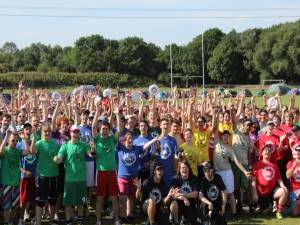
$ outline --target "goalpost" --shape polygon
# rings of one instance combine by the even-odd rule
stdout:
[[[173,61],[172,54],[172,43],[170,46],[170,72],[171,84],[170,82],[171,90],[173,87],[173,78],[178,78],[176,77],[183,78],[202,78],[202,93],[204,93],[205,89],[205,76],[204,59],[204,43],[203,32],[202,34],[202,75],[196,76],[182,76],[178,75],[174,76],[173,73],[173,66],[172,59]]]

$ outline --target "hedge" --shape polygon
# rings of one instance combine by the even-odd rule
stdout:
[[[147,86],[151,84],[157,82],[152,80],[146,76],[142,76],[138,77],[126,74],[110,73],[71,73],[51,72],[47,73],[35,72],[12,72],[8,73],[0,73],[0,86],[7,87],[17,87],[20,81],[24,81],[27,87],[46,87],[69,86],[74,86],[86,84],[99,85],[106,87],[116,87],[118,84],[122,87],[134,87]]]

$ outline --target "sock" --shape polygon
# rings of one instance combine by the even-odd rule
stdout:
[[[278,212],[281,213],[284,211],[285,206],[281,204],[278,204],[277,209]]]

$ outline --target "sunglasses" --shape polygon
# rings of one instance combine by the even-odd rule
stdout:
[[[163,171],[165,169],[161,167],[156,168],[155,170],[159,171]]]

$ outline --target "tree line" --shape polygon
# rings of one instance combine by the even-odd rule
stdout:
[[[146,77],[162,84],[168,85],[170,81],[170,44],[162,48],[152,43],[147,43],[140,37],[130,37],[120,40],[113,40],[107,39],[97,34],[85,37],[81,37],[75,41],[74,46],[64,47],[47,45],[40,43],[34,43],[20,50],[14,42],[6,42],[0,49],[0,73],[21,72],[60,73],[103,73],[126,74],[138,80]],[[234,30],[226,34],[216,27],[203,32],[206,83],[233,84],[257,84],[264,79],[283,79],[290,83],[300,82],[300,20],[298,21],[275,25],[266,29],[255,28],[239,33]],[[180,46],[172,43],[173,67],[173,74],[183,76],[202,76],[202,36],[198,35],[186,45]],[[186,82],[187,78],[177,79],[175,83]],[[202,83],[197,79],[190,79],[191,83]]]

